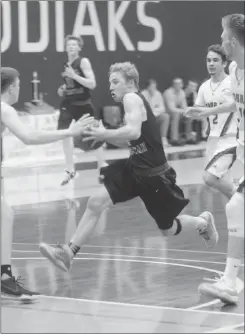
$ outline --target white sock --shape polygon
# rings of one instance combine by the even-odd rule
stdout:
[[[237,278],[241,263],[241,259],[229,258],[227,258],[225,271],[224,273],[224,277],[230,284],[235,285],[236,283],[236,278]]]

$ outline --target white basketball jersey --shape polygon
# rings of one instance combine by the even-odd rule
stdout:
[[[231,81],[230,76],[226,76],[224,80],[219,83],[212,83],[210,79],[203,83],[199,89],[197,98],[194,105],[210,107],[214,107],[227,102],[232,102],[233,98],[231,90]],[[235,109],[235,111],[230,113],[225,113],[214,115],[208,117],[208,123],[209,128],[208,131],[208,135],[214,137],[224,137],[228,135],[236,137],[237,131],[237,122],[238,114]]]
[[[230,72],[231,84],[231,88],[236,104],[237,110],[239,115],[238,126],[238,141],[242,144],[244,145],[244,70],[240,70],[237,65],[236,62],[232,62],[229,68]]]

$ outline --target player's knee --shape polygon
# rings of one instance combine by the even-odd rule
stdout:
[[[235,193],[227,204],[226,207],[227,225],[229,233],[229,235],[233,235],[239,237],[244,237],[244,198],[243,194],[237,193]]]
[[[169,235],[169,229],[161,229],[161,232],[164,237],[168,237]]]
[[[103,202],[102,198],[99,197],[95,195],[95,196],[90,197],[87,204],[87,208],[96,213],[98,213],[102,211],[103,209]]]
[[[95,196],[90,197],[87,204],[87,208],[94,212],[94,213],[98,213],[98,214],[102,212],[106,207],[105,199],[102,197],[97,195],[93,195]]]
[[[216,177],[210,173],[206,171],[205,171],[203,175],[203,180],[205,184],[211,187],[212,187],[215,181],[217,181],[217,177]]]

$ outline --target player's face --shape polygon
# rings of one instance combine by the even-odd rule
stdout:
[[[173,86],[176,91],[179,92],[183,89],[183,81],[180,79],[175,79],[173,82]]]
[[[13,104],[17,102],[19,97],[20,85],[20,80],[21,79],[17,78],[16,79],[10,87],[9,90],[10,88],[11,99]]]
[[[235,41],[232,37],[230,33],[230,31],[227,27],[223,25],[223,31],[221,37],[222,42],[222,46],[224,49],[226,53],[227,57],[229,60],[233,60],[234,49],[235,45],[234,46]]]
[[[206,60],[208,73],[212,76],[215,75],[222,73],[224,70],[226,65],[227,64],[223,62],[221,57],[219,54],[212,51],[208,52]]]
[[[197,86],[198,86],[196,82],[192,81],[189,81],[188,86],[190,92],[196,92],[197,90]]]
[[[68,54],[73,55],[78,55],[81,50],[81,49],[77,41],[75,40],[68,40],[66,46],[66,50]]]
[[[155,93],[157,89],[157,85],[155,81],[153,81],[149,84],[148,89],[151,94],[154,94]]]
[[[112,73],[111,73],[109,78],[110,88],[111,95],[113,99],[117,102],[121,102],[122,101],[125,94],[129,91],[129,87],[130,83],[126,81],[126,80],[122,73],[120,72],[114,72]]]

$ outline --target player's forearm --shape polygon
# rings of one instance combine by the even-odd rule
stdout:
[[[196,108],[198,112],[200,112],[199,116],[203,117],[207,117],[207,116],[219,114],[226,113],[234,112],[236,109],[235,103],[231,102],[232,103],[228,103],[222,104],[214,107],[208,108],[210,107],[194,107]]]
[[[37,145],[46,144],[61,140],[68,138],[72,136],[71,131],[68,129],[64,130],[50,131],[32,131],[27,133],[25,138],[23,138],[24,143],[28,145]]]
[[[171,106],[170,106],[167,108],[171,111],[169,112],[175,113],[179,113],[184,112],[184,109]]]
[[[113,139],[122,141],[126,141],[135,140],[139,138],[141,134],[138,130],[130,126],[127,126],[127,125],[117,129],[113,130],[107,129],[105,132],[105,140],[113,140]]]
[[[165,108],[163,107],[156,107],[158,108],[154,108],[154,112],[157,114],[159,114],[165,112]]]
[[[82,77],[76,74],[75,74],[73,78],[76,81],[80,84],[92,90],[93,89],[96,87],[96,83],[94,79],[90,79]]]
[[[106,142],[118,147],[123,148],[127,147],[128,145],[129,147],[129,142],[127,141],[115,139],[107,139]]]

